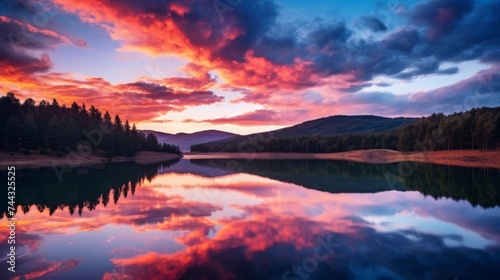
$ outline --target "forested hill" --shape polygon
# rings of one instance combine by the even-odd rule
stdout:
[[[318,119],[309,121],[289,127],[264,133],[259,133],[243,136],[191,146],[192,152],[222,152],[263,151],[261,145],[271,145],[275,148],[265,147],[265,151],[296,152],[313,152],[319,150],[315,148],[299,148],[303,143],[298,144],[297,140],[303,141],[303,139],[316,139],[342,135],[349,133],[382,133],[390,131],[407,124],[417,121],[419,118],[391,118],[369,115],[348,116],[338,115]],[[254,143],[256,147],[248,147],[253,145]],[[324,150],[322,147],[318,149]]]
[[[418,118],[405,118],[401,117],[397,118],[391,118],[369,115],[362,115],[352,116],[338,115],[312,120],[293,126],[271,132],[275,138],[286,138],[308,136],[316,136],[335,135],[348,133],[381,132],[387,131],[418,120]]]
[[[69,108],[64,105],[60,105],[55,99],[50,103],[46,101],[42,101],[37,105],[33,99],[29,98],[22,103],[17,99],[13,93],[9,92],[6,96],[0,98],[0,150],[14,152],[49,154],[60,156],[73,152],[88,153],[98,153],[108,157],[117,156],[133,156],[140,151],[151,151],[181,154],[179,147],[159,142],[156,136],[152,133],[146,134],[137,130],[134,124],[130,125],[128,120],[123,121],[118,114],[113,119],[107,110],[104,114],[93,106],[87,109],[85,104],[80,105],[73,103]]]
[[[379,126],[380,130],[365,131],[364,129],[370,126],[358,123],[380,120],[379,124],[395,124],[385,118],[381,118],[370,116],[352,116],[357,121],[344,124],[331,123],[331,126],[338,130],[330,129],[328,133],[314,133],[314,123],[322,123],[323,127],[328,126],[328,122],[349,118],[348,116],[333,117],[316,120],[280,130],[207,143],[192,146],[191,151],[196,152],[289,152],[312,153],[327,153],[366,149],[390,149],[404,151],[421,151],[467,149],[487,149],[498,148],[500,144],[500,107],[495,108],[479,108],[446,116],[440,113],[418,119],[388,119],[410,122],[391,129],[390,125],[385,126],[386,130],[382,131],[383,125]],[[332,131],[338,131],[338,134],[328,134]],[[294,136],[291,132],[295,131],[298,136]],[[301,132],[299,128],[304,128],[305,132]]]
[[[158,139],[160,143],[167,143],[179,146],[182,151],[189,151],[191,146],[193,145],[220,140],[231,138],[240,135],[232,133],[216,130],[208,130],[200,131],[192,133],[181,133],[173,134],[156,131],[148,130],[144,130],[143,133],[153,133]]]

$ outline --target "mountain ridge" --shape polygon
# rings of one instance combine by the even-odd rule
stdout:
[[[355,115],[351,116],[345,115],[336,115],[307,121],[291,126],[280,129],[267,132],[256,133],[243,136],[236,136],[229,139],[218,140],[210,142],[200,143],[201,145],[210,146],[223,146],[227,144],[233,144],[237,142],[243,143],[248,142],[260,142],[264,139],[279,138],[295,138],[315,136],[327,136],[340,135],[352,133],[381,133],[393,130],[410,123],[419,120],[419,118],[415,118],[399,117],[393,118],[371,115]]]
[[[179,146],[180,150],[185,151],[189,151],[191,145],[202,144],[200,143],[211,142],[230,138],[241,135],[233,133],[218,130],[211,129],[190,133],[186,133],[182,132],[174,134],[152,130],[140,130],[146,133],[153,133],[157,137],[159,142]]]
[[[418,118],[414,118],[400,117],[392,118],[373,115],[334,115],[332,116],[306,121],[286,128],[273,131],[276,135],[276,137],[290,137],[313,136],[320,136],[335,135],[347,133],[376,132],[382,132],[399,127],[401,125],[418,120]],[[347,126],[356,125],[353,127],[347,127],[340,125],[327,127],[329,126],[324,122],[339,121],[347,121],[351,121],[351,123],[347,123]],[[372,127],[376,122],[380,122],[377,127]],[[358,119],[360,123],[352,124],[352,121],[357,121]],[[300,128],[301,131],[296,131],[296,128]]]

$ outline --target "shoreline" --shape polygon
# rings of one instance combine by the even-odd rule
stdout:
[[[403,162],[410,161],[408,162],[430,163],[435,164],[468,167],[495,168],[500,168],[500,150],[459,150],[405,153],[393,150],[379,149],[373,149],[369,150],[359,150],[336,153],[185,153],[184,159],[319,159],[342,160],[378,164],[383,164]]]
[[[414,162],[469,167],[492,168],[500,168],[500,150],[460,150],[406,153],[392,150],[380,149],[374,149],[370,150],[359,150],[336,153],[188,153],[184,154],[184,159],[312,159],[343,160],[376,164],[383,164],[403,162]],[[101,164],[133,161],[139,164],[149,164],[181,158],[179,155],[156,152],[147,152],[143,151],[138,153],[135,157],[113,157],[110,161],[107,157],[96,156],[80,157],[75,159],[70,156],[57,157],[37,154],[26,155],[19,153],[0,152],[0,168],[5,168],[8,166],[16,166],[16,168],[31,168],[50,167],[54,165],[68,165],[71,167],[88,166]]]
[[[58,157],[36,154],[26,155],[22,153],[0,152],[0,168],[4,169],[10,166],[14,166],[18,169],[29,168],[38,168],[65,165],[72,167],[78,167],[89,166],[108,163],[113,163],[134,161],[135,162],[142,165],[160,162],[181,158],[179,155],[167,153],[153,152],[142,151],[133,157],[114,157],[110,159],[100,156],[88,156],[75,158],[69,155]]]

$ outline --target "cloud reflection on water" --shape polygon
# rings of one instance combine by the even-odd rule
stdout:
[[[76,218],[66,211],[56,211],[49,217],[47,208],[41,212],[33,210],[19,215],[18,239],[25,240],[27,253],[19,258],[19,271],[29,279],[45,275],[49,279],[65,279],[84,272],[92,263],[95,275],[108,279],[282,279],[283,273],[312,255],[319,238],[327,236],[339,245],[328,259],[320,263],[310,276],[316,279],[345,279],[385,277],[399,279],[488,278],[499,274],[500,252],[500,207],[485,209],[449,199],[436,200],[414,191],[389,191],[374,193],[346,193],[334,194],[313,190],[247,173],[237,173],[220,177],[207,177],[199,174],[166,172],[146,181],[131,194],[105,206],[100,204]],[[286,279],[301,279],[297,274],[288,274]],[[4,245],[6,240],[1,236],[0,244]],[[23,265],[24,260],[32,265]]]

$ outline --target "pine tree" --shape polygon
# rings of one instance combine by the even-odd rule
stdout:
[[[0,123],[0,150],[5,150],[5,130],[1,122]]]
[[[142,150],[141,140],[140,137],[139,133],[136,128],[135,124],[132,125],[131,134],[131,139],[132,149],[134,153],[138,152],[138,151]]]
[[[46,145],[50,150],[50,154],[54,154],[55,153],[59,155],[62,151],[61,139],[62,129],[62,125],[58,117],[54,115],[50,120],[47,127],[46,140]]]
[[[85,103],[82,104],[79,114],[80,124],[81,129],[82,128],[88,128],[89,126],[90,117],[88,111],[87,111]]]
[[[7,121],[5,131],[6,146],[6,150],[11,151],[18,151],[20,146],[20,140],[22,127],[17,117],[13,115],[12,114]]]
[[[125,155],[124,134],[124,128],[121,120],[119,116],[117,115],[116,114],[114,121],[113,140],[114,138],[115,154],[118,155]]]
[[[20,101],[15,97],[14,93],[10,92],[8,92],[6,96],[0,98],[0,123],[5,123],[11,116],[15,116],[18,117],[19,115]]]
[[[26,115],[31,112],[32,113],[34,113],[36,103],[35,102],[32,98],[27,98],[23,103],[21,106],[20,111],[22,115]]]
[[[146,150],[149,151],[159,151],[160,149],[159,143],[157,137],[152,133],[148,133],[146,137]]]
[[[40,144],[40,136],[37,125],[35,121],[35,117],[33,111],[29,111],[24,120],[22,125],[21,146],[23,147],[27,150],[37,150]]]
[[[102,116],[101,112],[92,105],[91,106],[89,110],[89,115],[90,121],[89,119],[90,125],[90,129],[97,129],[103,120],[102,121]]]
[[[103,122],[105,128],[107,128],[103,136],[103,140],[102,147],[105,151],[107,157],[111,157],[115,155],[114,139],[113,134],[113,124],[111,118],[111,117],[108,111],[106,111],[104,115]]]
[[[81,131],[78,124],[77,116],[72,113],[71,113],[67,122],[63,129],[62,128],[61,137],[62,137],[61,141],[64,146],[68,146],[73,149],[76,149],[77,145],[82,140]]]
[[[125,123],[124,128],[124,147],[126,152],[126,156],[133,156],[136,154],[133,146],[132,139],[132,133],[130,125],[128,121],[128,119]]]

